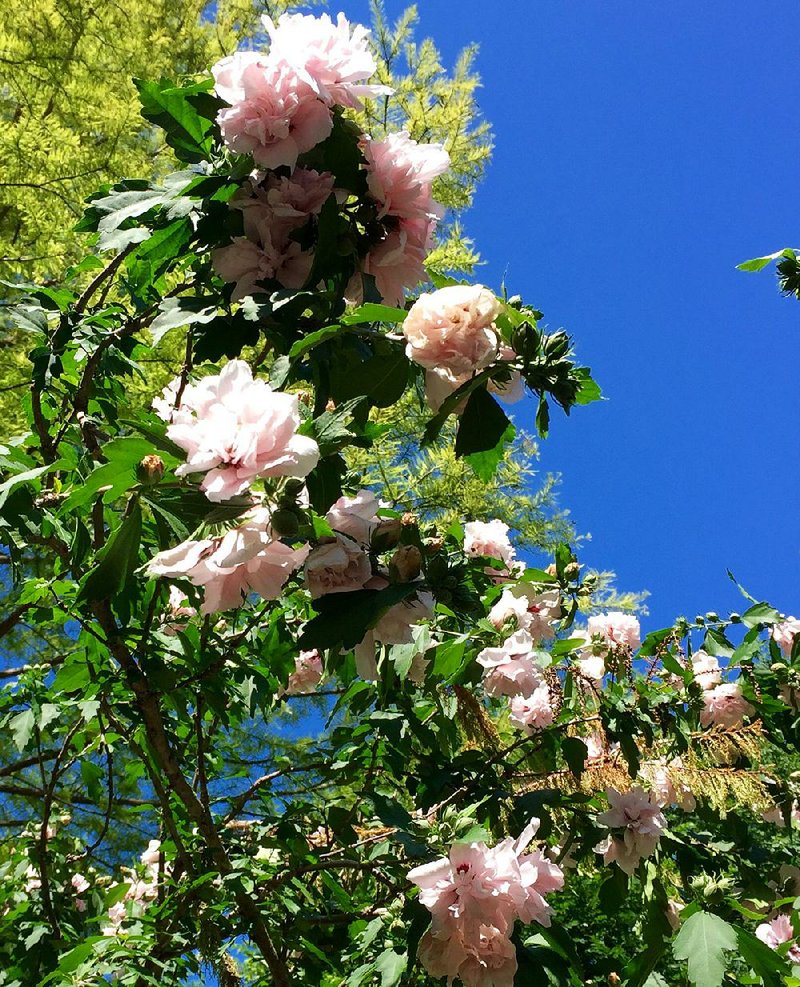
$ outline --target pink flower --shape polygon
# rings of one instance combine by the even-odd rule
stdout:
[[[598,822],[612,829],[624,829],[621,837],[614,835],[603,852],[607,863],[615,860],[625,873],[632,874],[641,859],[650,856],[658,845],[662,831],[666,828],[666,822],[659,805],[653,795],[636,786],[627,792],[622,793],[612,788],[607,789],[606,794],[611,808],[597,816]]]
[[[212,67],[217,95],[231,107],[221,110],[217,117],[225,144],[237,153],[252,154],[257,165],[274,170],[283,165],[294,168],[299,154],[309,150],[326,139],[332,131],[332,118],[330,110],[318,97],[313,88],[289,65],[254,52],[241,51],[222,59]]]
[[[486,694],[492,696],[531,696],[543,680],[541,670],[536,664],[534,652],[535,643],[528,631],[520,630],[511,635],[500,647],[483,649],[477,656],[477,661],[484,669],[483,683]]]
[[[341,534],[348,535],[364,546],[369,545],[373,532],[381,519],[376,515],[381,503],[378,499],[370,490],[360,490],[354,497],[342,496],[332,505],[326,515],[326,519],[333,530]]]
[[[497,929],[484,925],[478,931],[478,935],[466,940],[457,929],[450,935],[428,931],[421,939],[418,951],[420,963],[433,978],[447,977],[450,985],[456,977],[467,987],[512,987],[517,968],[516,951],[512,942]]]
[[[464,552],[467,556],[474,557],[484,556],[497,559],[509,563],[513,562],[515,557],[515,551],[508,537],[509,526],[498,519],[487,522],[472,521],[465,524]]]
[[[360,98],[392,94],[393,90],[386,86],[361,84],[376,72],[376,64],[368,46],[369,31],[361,25],[356,25],[351,35],[350,25],[342,12],[334,23],[326,13],[319,17],[299,14],[282,14],[276,26],[266,15],[262,20],[271,40],[269,56],[271,60],[281,61],[291,66],[302,80],[328,105],[338,105],[357,109],[361,108]]]
[[[236,285],[231,295],[231,301],[238,301],[245,297],[266,292],[263,282],[276,280],[285,288],[300,289],[307,279],[313,263],[312,253],[303,251],[299,244],[290,240],[274,243],[269,228],[264,228],[259,244],[244,237],[235,237],[231,244],[212,250],[212,263],[215,271],[224,281]]]
[[[141,854],[140,859],[141,863],[150,868],[158,869],[161,858],[161,844],[160,840],[150,840],[147,849]]]
[[[735,683],[717,685],[703,694],[704,707],[700,715],[700,722],[702,726],[707,727],[711,725],[731,728],[741,725],[745,716],[752,715],[755,711],[753,706],[743,697],[740,685]]]
[[[414,595],[389,608],[355,648],[356,669],[360,677],[368,681],[377,680],[377,665],[375,657],[376,644],[381,643],[387,645],[412,643],[413,639],[413,627],[425,620],[433,618],[435,603],[433,595],[424,591],[419,591]],[[417,663],[415,674],[424,678],[425,667]],[[414,682],[414,677],[409,673]]]
[[[668,765],[663,758],[654,763],[649,773],[652,777],[652,789],[655,797],[661,807],[676,806],[687,812],[695,810],[696,801],[690,788],[682,779],[683,764],[680,758],[674,758]]]
[[[606,673],[605,660],[602,655],[591,655],[576,660],[575,664],[580,675],[584,678],[599,684]]]
[[[490,364],[496,356],[498,340],[492,324],[503,308],[495,297],[488,289],[481,286],[453,285],[420,296],[410,310],[403,324],[403,332],[407,341],[406,352],[409,359],[426,368],[444,370],[455,376],[466,374]]]
[[[249,592],[256,592],[265,599],[278,599],[286,581],[303,562],[308,554],[308,546],[293,549],[272,538],[268,511],[256,508],[245,516],[244,523],[228,532],[221,538],[185,542],[154,557],[147,567],[148,575],[188,579],[195,585],[204,587],[205,593],[201,613],[208,614],[240,606]]]
[[[786,913],[781,913],[767,923],[760,924],[755,931],[756,937],[774,950],[785,943],[793,941],[795,937],[794,931],[790,917]],[[793,945],[786,954],[790,962],[794,964],[800,963],[800,946]]]
[[[321,656],[317,650],[301,651],[295,660],[295,669],[289,677],[286,689],[288,695],[313,691],[321,680],[323,672]]]
[[[694,678],[703,690],[710,690],[721,682],[721,671],[718,659],[702,650],[699,650],[692,655],[691,665]]]
[[[372,575],[372,571],[369,557],[355,540],[345,535],[337,535],[335,540],[318,546],[311,551],[306,559],[305,572],[306,586],[314,599],[332,593],[351,592],[362,588]]]
[[[555,716],[551,701],[550,689],[546,683],[542,682],[533,692],[530,696],[513,695],[510,702],[510,722],[529,736],[540,731],[553,723]]]
[[[800,620],[792,616],[786,618],[783,622],[773,626],[771,630],[771,635],[780,648],[783,654],[788,657],[791,656],[795,639],[800,633]]]
[[[71,879],[71,884],[76,893],[80,894],[89,889],[90,885],[89,881],[81,873],[75,873]]]
[[[439,929],[451,930],[454,925],[469,933],[479,929],[481,925],[489,925],[507,934],[517,916],[527,923],[533,920],[548,926],[550,911],[541,894],[563,887],[563,872],[539,852],[523,855],[538,828],[539,820],[534,818],[517,840],[508,838],[490,849],[483,843],[453,844],[448,857],[414,868],[408,875],[408,880],[420,887],[419,901],[432,912],[434,935]]]
[[[498,630],[510,619],[515,619],[517,628],[527,630],[535,641],[547,640],[554,636],[553,622],[558,620],[561,615],[560,595],[557,589],[548,590],[540,594],[530,583],[519,583],[511,587],[506,588],[489,613],[489,619]]]
[[[231,360],[218,375],[207,377],[185,387],[179,408],[171,413],[166,435],[187,452],[187,462],[177,468],[176,473],[181,476],[201,472],[207,473],[201,487],[211,502],[219,502],[244,492],[256,478],[280,476],[304,477],[317,465],[320,451],[314,439],[296,433],[300,423],[297,396],[275,391],[263,380],[253,378],[250,368],[243,360]]]
[[[638,619],[631,615],[620,612],[611,612],[606,614],[589,617],[587,631],[590,638],[600,638],[603,644],[611,649],[619,648],[636,649],[640,644],[640,625]]]
[[[101,934],[105,936],[117,936],[121,930],[121,926],[127,916],[127,910],[124,903],[120,901],[108,909],[108,917],[111,925],[106,926],[101,929]]]
[[[162,626],[162,631],[169,636],[174,636],[187,626],[187,620],[196,615],[198,610],[191,606],[185,593],[174,584],[169,587],[168,616]]]
[[[390,215],[406,219],[439,218],[442,210],[432,199],[431,186],[434,179],[447,171],[450,163],[449,155],[441,144],[417,144],[406,131],[388,135],[383,141],[374,141],[366,137],[361,144],[367,163],[367,181],[370,194],[380,205],[379,216]]]
[[[379,294],[387,305],[403,305],[405,289],[412,289],[427,278],[425,263],[429,250],[434,226],[433,222],[401,221],[398,229],[389,232],[381,242],[371,248],[363,261],[363,273],[373,277]],[[348,300],[359,304],[363,297],[363,288],[360,273],[354,277],[354,286],[348,290]]]

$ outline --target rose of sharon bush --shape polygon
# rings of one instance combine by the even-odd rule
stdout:
[[[200,487],[210,500],[217,503],[244,492],[257,478],[282,476],[305,477],[319,461],[319,450],[315,440],[297,433],[300,422],[297,396],[274,391],[265,381],[253,378],[249,365],[240,360],[231,360],[218,375],[204,378],[195,384],[187,384],[176,409],[169,408],[168,396],[176,391],[173,384],[167,389],[162,400],[154,404],[158,413],[169,422],[167,436],[187,453],[187,461],[176,469],[177,475],[183,476],[201,472],[207,473]]]
[[[497,355],[498,338],[492,326],[503,307],[491,291],[481,286],[453,285],[420,296],[410,310],[403,324],[403,332],[407,343],[406,350],[408,358],[426,368],[444,371],[455,376],[477,370],[490,364]]]
[[[515,550],[509,539],[509,526],[497,518],[489,522],[475,521],[468,522],[465,526],[464,551],[467,556],[473,557],[484,556],[497,559],[507,563],[512,563],[515,558]]]

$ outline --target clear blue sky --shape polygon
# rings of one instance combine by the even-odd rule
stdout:
[[[434,37],[448,61],[469,41],[480,41],[481,107],[495,128],[497,149],[466,226],[487,262],[478,277],[496,288],[505,274],[510,289],[543,310],[552,326],[564,326],[575,336],[579,356],[592,367],[609,401],[578,410],[569,421],[555,414],[551,437],[542,447],[542,468],[563,474],[561,497],[581,531],[593,535],[582,555],[592,565],[616,569],[621,587],[651,589],[649,628],[707,609],[741,608],[742,600],[726,575],[726,566],[756,595],[789,612],[800,612],[800,434],[800,302],[781,298],[770,273],[746,274],[734,270],[738,262],[800,241],[800,6],[735,0],[702,4],[694,0],[645,3],[637,0],[518,0],[489,6],[477,0],[421,0],[421,33]],[[341,7],[352,18],[367,21],[366,0],[346,0]],[[388,11],[396,15],[405,4],[387,0]]]

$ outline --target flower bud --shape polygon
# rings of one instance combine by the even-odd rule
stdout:
[[[387,518],[379,521],[372,534],[371,542],[371,546],[373,550],[379,553],[395,547],[398,543],[401,531],[402,523],[400,518]]]
[[[158,455],[146,455],[137,465],[136,470],[136,475],[139,482],[145,486],[150,486],[158,484],[163,477],[165,469],[163,461]]]
[[[739,623],[741,620],[741,614],[734,612],[732,612],[729,617],[730,623]]]
[[[410,582],[418,576],[421,570],[422,555],[418,548],[414,545],[399,545],[389,564],[389,572],[395,582]]]
[[[414,526],[418,524],[418,517],[414,514],[410,512],[407,512],[402,515],[401,522],[402,526],[406,527],[410,527]]]
[[[270,518],[270,525],[274,534],[280,537],[291,537],[297,535],[299,528],[299,523],[298,518],[295,512],[289,509],[279,509],[272,514]]]
[[[770,665],[770,671],[777,672],[787,670],[788,666],[783,662],[776,662]]]
[[[694,623],[702,627],[705,623],[705,618],[701,615],[696,615]]]
[[[565,577],[569,579],[575,579],[579,574],[580,569],[580,565],[576,562],[571,562],[565,567],[564,572]]]
[[[712,611],[706,612],[706,620],[710,622],[714,623],[719,621],[719,617],[717,613]]]

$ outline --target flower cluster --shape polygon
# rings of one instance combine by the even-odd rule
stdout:
[[[122,925],[131,913],[141,912],[152,901],[157,897],[158,891],[159,871],[168,872],[168,866],[162,859],[160,840],[151,840],[139,859],[145,871],[143,875],[135,869],[128,868],[127,889],[123,898],[108,908],[109,924],[100,929],[103,936],[116,936],[123,930]]]
[[[800,621],[791,615],[780,623],[773,626],[771,630],[771,635],[773,639],[778,645],[784,656],[789,657],[791,656],[796,639],[800,636]]]
[[[539,819],[533,819],[516,841],[508,838],[491,848],[482,843],[454,844],[448,856],[413,869],[407,878],[420,888],[419,900],[431,912],[432,924],[420,943],[419,954],[423,966],[432,977],[447,977],[450,984],[457,977],[468,987],[512,987],[517,967],[516,953],[510,938],[516,920],[549,926],[551,910],[543,895],[563,888],[564,876],[560,868],[549,860],[541,850],[525,853],[539,826]]]
[[[185,386],[179,397],[178,384],[174,381],[154,403],[156,412],[168,422],[167,436],[187,453],[187,461],[175,470],[178,476],[205,473],[201,487],[210,501],[219,502],[246,491],[256,479],[267,477],[305,477],[319,461],[319,450],[315,440],[297,433],[300,422],[297,395],[273,391],[267,382],[254,378],[248,364],[241,360],[232,360],[217,374]]]
[[[242,213],[243,234],[211,252],[215,270],[224,281],[234,284],[233,301],[267,290],[269,284],[294,290],[306,285],[314,269],[318,219],[325,203],[332,201],[351,234],[353,249],[341,253],[352,257],[346,294],[351,303],[363,301],[365,275],[372,279],[376,291],[387,304],[401,304],[406,290],[426,278],[424,265],[442,209],[433,199],[432,182],[449,168],[449,155],[441,145],[416,143],[405,131],[375,141],[348,124],[347,137],[360,160],[367,196],[360,187],[334,187],[333,171],[340,162],[331,160],[329,172],[304,166],[302,156],[323,144],[332,133],[343,108],[361,108],[361,98],[391,94],[390,88],[365,82],[377,71],[365,27],[351,27],[342,13],[334,23],[328,15],[283,14],[276,24],[264,18],[270,42],[268,52],[240,51],[219,61],[212,69],[216,93],[227,106],[216,117],[225,144],[236,153],[251,155],[258,169],[231,200],[229,207]],[[357,191],[362,201],[353,209],[352,197]]]
[[[666,824],[658,799],[651,793],[645,792],[639,785],[626,792],[621,792],[611,788],[605,792],[611,809],[597,815],[598,822],[618,832],[610,834],[606,841],[594,849],[602,854],[607,865],[614,861],[627,874],[633,874],[640,860],[651,855],[657,847]]]

